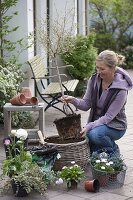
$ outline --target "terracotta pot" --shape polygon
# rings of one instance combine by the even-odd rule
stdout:
[[[37,105],[38,103],[38,98],[36,97],[27,97],[26,100],[26,104],[29,105]]]
[[[91,192],[98,192],[100,187],[100,183],[99,183],[98,179],[93,179],[95,180],[88,180],[84,182],[84,186],[86,191]]]
[[[19,93],[19,94],[13,97],[10,101],[11,104],[14,105],[22,105],[26,104],[26,98],[24,94]]]
[[[38,98],[36,97],[32,97],[30,100],[30,104],[35,105],[39,104],[38,103]]]
[[[22,87],[21,91],[19,92],[23,94],[24,94],[26,98],[31,98],[32,96],[31,91],[29,87]]]

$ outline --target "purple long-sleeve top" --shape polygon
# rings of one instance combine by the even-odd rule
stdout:
[[[104,125],[109,125],[114,118],[119,115],[119,117],[124,115],[125,116],[121,121],[126,124],[125,105],[127,98],[128,90],[132,89],[133,85],[133,83],[128,73],[128,72],[121,68],[117,67],[117,68],[114,79],[110,87],[102,92],[101,96],[100,97],[97,101],[97,111],[96,115],[98,116],[98,114],[102,109],[103,105],[104,107],[104,102],[110,89],[111,88],[115,88],[120,89],[120,92],[119,92],[114,100],[109,107],[107,111],[103,116],[99,117],[98,117],[92,122],[88,122],[85,127],[86,127],[86,130],[89,131],[94,128],[106,124]],[[92,96],[91,91],[92,89],[91,78],[88,80],[87,89],[82,99],[76,98],[73,99],[71,103],[80,110],[87,111],[90,109],[91,109],[92,103]],[[100,78],[101,77],[97,76],[94,84],[98,83],[97,84],[99,88],[100,86]],[[116,125],[113,124],[112,128],[117,128]]]

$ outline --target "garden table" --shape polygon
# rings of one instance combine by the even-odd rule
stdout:
[[[5,134],[9,134],[11,131],[11,112],[19,112],[32,111],[36,112],[37,110],[39,113],[39,129],[43,134],[44,135],[45,122],[44,109],[44,103],[40,103],[37,105],[27,105],[19,106],[13,105],[10,103],[6,103],[3,108],[4,108],[4,132]]]

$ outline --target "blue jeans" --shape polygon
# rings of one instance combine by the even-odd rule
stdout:
[[[87,136],[89,140],[90,150],[91,155],[94,151],[98,151],[104,149],[110,154],[114,153],[118,151],[118,146],[115,142],[115,140],[118,140],[125,134],[126,130],[119,130],[112,128],[109,127],[105,125],[104,125],[97,127],[88,132],[87,132],[86,136]]]

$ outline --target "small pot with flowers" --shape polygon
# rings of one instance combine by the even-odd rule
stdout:
[[[78,184],[85,175],[84,171],[80,166],[75,163],[75,161],[72,161],[71,164],[71,166],[64,166],[61,171],[60,171],[58,175],[59,175],[59,180],[56,181],[57,185],[58,183],[62,183],[64,180],[67,184],[67,189],[69,190],[73,189],[77,189],[77,186]]]
[[[12,131],[10,135],[11,136],[5,137],[3,141],[6,153],[6,158],[7,159],[3,160],[2,167],[2,171],[1,178],[5,183],[3,187],[1,188],[1,192],[4,193],[11,187],[12,188],[15,195],[16,196],[20,197],[28,195],[33,189],[34,189],[41,193],[41,194],[45,194],[46,189],[45,176],[41,169],[36,163],[32,161],[32,155],[27,150],[25,146],[28,135],[27,131],[23,129],[19,129],[16,131]],[[8,179],[4,178],[8,177]]]
[[[91,157],[90,160],[91,167],[92,171],[93,177],[99,180],[100,184],[101,187],[110,186],[108,185],[115,184],[116,188],[118,186],[122,186],[124,183],[125,175],[127,167],[126,166],[122,158],[122,156],[118,156],[114,154],[110,155],[105,152],[99,152],[101,153],[95,152],[93,152]]]

